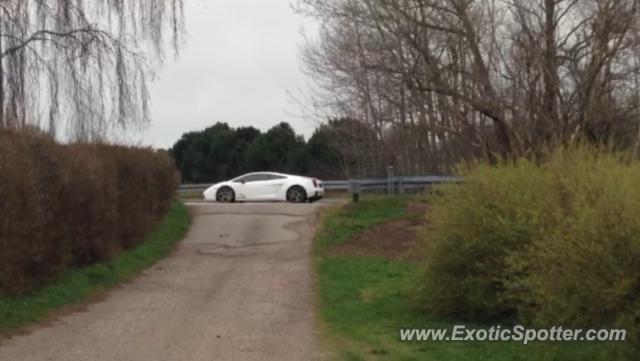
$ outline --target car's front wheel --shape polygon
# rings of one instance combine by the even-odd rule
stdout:
[[[217,191],[216,195],[216,199],[218,202],[227,203],[231,203],[235,201],[235,192],[229,187],[222,187]]]
[[[306,202],[307,198],[307,196],[306,192],[303,187],[297,186],[292,186],[287,192],[287,201],[293,203],[302,203]]]

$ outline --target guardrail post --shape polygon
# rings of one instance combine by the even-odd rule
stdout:
[[[356,180],[350,180],[349,182],[349,186],[350,192],[352,195],[353,202],[359,202],[360,196],[360,185],[358,181]]]
[[[400,194],[404,194],[404,181],[403,177],[399,177],[397,178],[398,184],[398,193]]]
[[[387,191],[388,195],[393,195],[394,193],[394,166],[392,165],[388,165],[387,172]]]

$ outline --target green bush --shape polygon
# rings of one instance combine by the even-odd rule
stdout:
[[[553,182],[552,177],[530,162],[523,159],[514,164],[497,167],[480,165],[465,173],[465,184],[443,186],[441,196],[434,197],[431,209],[429,230],[423,233],[429,238],[425,243],[427,249],[424,276],[420,285],[420,291],[425,308],[442,315],[472,319],[493,318],[511,315],[516,311],[512,302],[505,297],[506,282],[510,275],[505,273],[511,255],[526,248],[530,244],[536,228],[544,216],[543,211],[551,201],[552,195],[542,191]]]
[[[110,260],[121,250],[131,248],[139,244],[155,223],[161,219],[170,206],[179,179],[170,158],[165,154],[146,149],[115,146],[82,144],[62,145],[40,135],[1,131],[0,136],[0,261],[0,295],[17,295],[30,292],[52,281],[68,268],[85,266]]]
[[[584,148],[556,151],[541,166],[524,159],[495,166],[477,165],[464,171],[465,184],[444,187],[431,208],[429,229],[424,232],[426,255],[418,294],[422,307],[428,311],[451,317],[467,319],[497,319],[516,316],[522,321],[539,326],[626,327],[637,341],[640,319],[640,164],[623,155]]]
[[[545,166],[545,170],[554,176],[554,188],[549,191],[555,193],[557,200],[546,211],[549,215],[547,226],[537,229],[535,241],[518,257],[512,257],[509,268],[520,273],[509,285],[513,298],[518,301],[520,317],[536,325],[565,324],[586,327],[616,326],[628,329],[638,345],[640,326],[640,187],[640,163],[623,155],[602,154],[582,149],[577,151],[559,152]]]

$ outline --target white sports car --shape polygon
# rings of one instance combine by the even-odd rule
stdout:
[[[311,202],[321,199],[324,195],[324,190],[322,182],[316,179],[306,177],[270,172],[256,172],[243,175],[232,180],[222,182],[215,184],[204,191],[204,199],[219,202],[250,201],[286,201],[296,203]]]

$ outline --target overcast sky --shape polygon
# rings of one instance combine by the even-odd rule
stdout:
[[[308,34],[313,34],[313,24],[295,13],[290,6],[290,0],[185,0],[188,41],[177,61],[171,55],[158,74],[159,78],[151,85],[152,107],[152,122],[144,137],[144,143],[157,147],[169,148],[184,132],[202,129],[219,121],[226,122],[234,127],[252,125],[263,131],[282,121],[288,121],[297,132],[309,137],[314,129],[314,123],[292,116],[299,111],[287,94],[304,88],[307,81],[300,69],[298,50],[304,42],[302,28]]]

